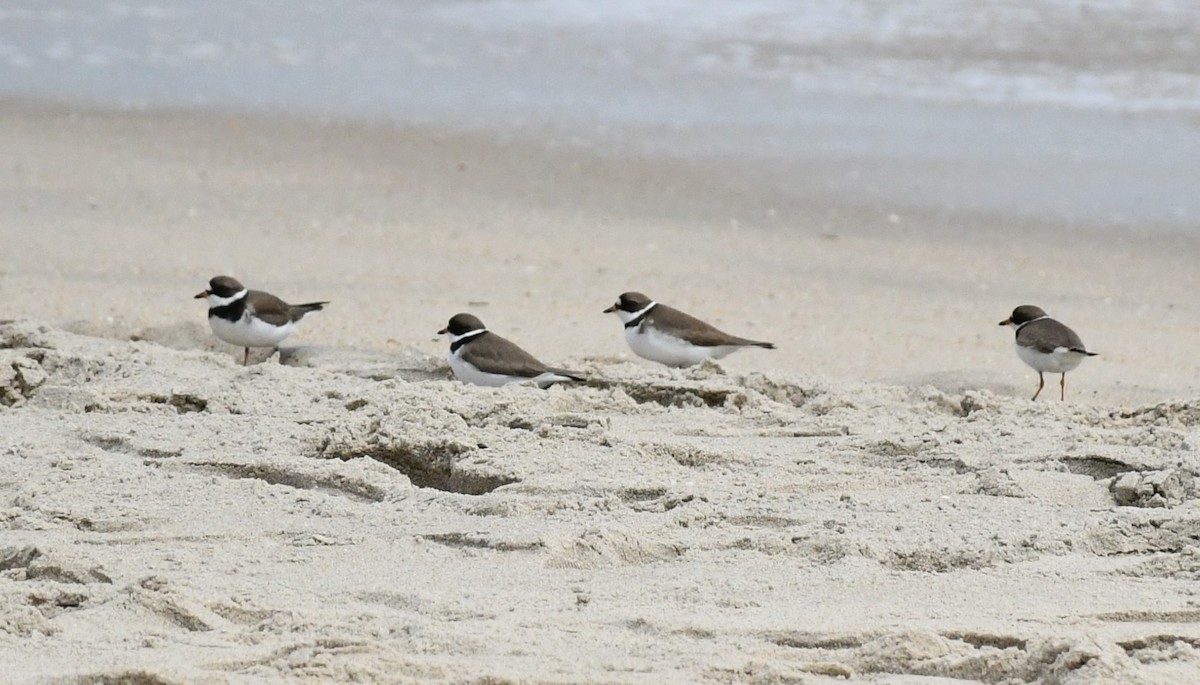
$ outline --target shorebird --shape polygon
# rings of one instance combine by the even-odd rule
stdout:
[[[488,330],[479,318],[466,312],[453,315],[445,327],[437,333],[449,336],[450,344],[449,362],[454,375],[461,381],[476,385],[496,387],[517,382],[532,382],[543,388],[561,382],[586,380],[577,373],[547,366],[512,342]]]
[[[720,359],[735,351],[752,346],[775,350],[774,343],[751,340],[728,334],[707,323],[678,310],[659,303],[638,292],[622,293],[614,305],[604,310],[605,314],[615,312],[624,324],[625,336],[630,347],[638,356],[673,367],[691,366],[709,358]]]
[[[1060,399],[1065,400],[1065,373],[1074,369],[1087,357],[1098,355],[1087,350],[1079,336],[1070,328],[1049,316],[1040,308],[1031,304],[1016,307],[1009,318],[1000,322],[1000,326],[1011,326],[1015,328],[1015,343],[1017,355],[1028,365],[1039,373],[1039,386],[1032,399],[1036,400],[1044,386],[1044,372],[1060,373]]]
[[[292,333],[297,323],[308,313],[321,310],[327,302],[318,302],[296,305],[291,305],[269,293],[247,289],[237,280],[228,276],[218,276],[209,280],[209,288],[195,295],[194,299],[206,298],[208,302],[208,320],[213,333],[221,340],[244,348],[243,366],[247,364],[250,347],[274,347]]]

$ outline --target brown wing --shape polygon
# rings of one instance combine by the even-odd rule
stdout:
[[[1054,319],[1042,319],[1031,322],[1020,329],[1016,336],[1018,344],[1027,347],[1031,347],[1040,352],[1048,354],[1061,347],[1082,352],[1087,351],[1081,339],[1073,330]]]
[[[321,310],[327,302],[317,302],[298,305],[290,305],[279,298],[267,292],[251,290],[247,293],[246,306],[251,313],[266,322],[278,326],[291,322],[299,321],[308,313]]]
[[[678,310],[658,303],[647,315],[645,320],[652,322],[654,326],[665,333],[685,340],[699,346],[710,347],[731,345],[736,346],[756,346],[774,349],[774,344],[739,337],[728,334],[707,323]]]
[[[465,346],[462,358],[484,372],[531,378],[550,370],[541,362],[515,344],[502,337],[490,332],[486,332]]]
[[[251,290],[247,292],[246,303],[248,311],[253,315],[272,325],[281,326],[295,320],[292,316],[292,307],[281,299],[267,292]]]

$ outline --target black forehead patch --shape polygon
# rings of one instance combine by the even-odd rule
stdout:
[[[232,277],[226,276],[218,276],[211,279],[209,283],[209,291],[214,294],[220,297],[229,297],[244,289],[241,283]]]
[[[1011,318],[1015,324],[1020,324],[1040,318],[1045,317],[1047,313],[1039,307],[1032,305],[1021,305],[1014,309]]]
[[[622,310],[628,312],[636,312],[646,307],[651,301],[648,297],[639,292],[634,291],[630,291],[620,295],[618,303],[618,307]]]
[[[460,313],[453,316],[449,321],[447,329],[451,334],[460,335],[476,330],[486,328],[479,318],[471,314],[465,313]]]

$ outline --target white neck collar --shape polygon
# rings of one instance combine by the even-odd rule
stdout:
[[[621,309],[617,309],[616,313],[623,323],[628,323],[642,316],[657,304],[657,301],[651,301],[648,305],[637,311],[631,313]]]
[[[459,335],[447,331],[447,334],[452,345],[453,344],[465,339],[477,336],[487,332],[487,328],[481,328],[479,329],[475,329]]]
[[[221,297],[210,292],[207,296],[207,300],[211,309],[226,306],[246,297],[248,293],[248,289],[244,288],[231,296],[227,297]]]
[[[1047,315],[1043,315],[1043,316],[1024,322],[1016,326],[1016,331],[1020,331],[1024,327],[1034,322],[1051,318]]]

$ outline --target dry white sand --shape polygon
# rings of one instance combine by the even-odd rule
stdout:
[[[5,682],[130,683],[289,682],[820,683],[848,677],[874,683],[1182,683],[1200,675],[1200,510],[1192,480],[1200,467],[1197,241],[1183,237],[1054,230],[1023,220],[793,200],[734,164],[595,155],[564,145],[437,132],[190,114],[107,113],[10,104],[0,107],[0,193],[0,355],[0,656]],[[628,357],[616,319],[599,313],[622,290],[639,289],[734,332],[780,344],[691,370],[671,371]],[[294,301],[333,300],[329,309],[306,320],[282,356],[239,367],[240,352],[211,338],[194,293],[221,272]],[[477,389],[451,381],[435,329],[466,309],[547,361],[583,370],[594,380],[576,387]],[[1075,327],[1100,356],[1069,375],[1067,403],[1052,384],[1037,404],[1029,401],[1037,376],[1017,360],[1001,319],[1023,302],[1039,304]]]

